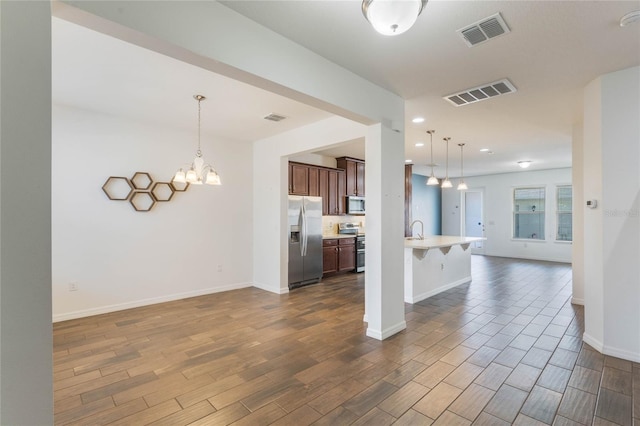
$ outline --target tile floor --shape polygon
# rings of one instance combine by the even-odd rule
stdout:
[[[480,256],[473,256],[473,282],[450,290],[406,308],[407,329],[382,343],[366,337],[363,321],[364,274],[345,274],[282,296],[250,288],[54,324],[54,388],[56,424],[116,424],[215,425],[220,424],[337,425],[348,424],[365,425],[543,425],[640,425],[640,364],[602,355],[582,342],[583,308],[571,304],[571,265]]]

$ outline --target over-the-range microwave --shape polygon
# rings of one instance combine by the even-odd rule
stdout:
[[[365,215],[365,198],[357,196],[346,196],[346,213],[349,215]]]

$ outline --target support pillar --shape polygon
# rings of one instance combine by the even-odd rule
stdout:
[[[49,1],[0,1],[0,425],[53,425],[51,269],[51,13]]]
[[[406,328],[404,308],[404,181],[404,142],[402,134],[394,131],[381,124],[369,126],[366,138],[366,169],[367,209],[366,227],[367,245],[365,261],[366,266],[365,289],[365,319],[368,323],[367,336],[382,340]]]

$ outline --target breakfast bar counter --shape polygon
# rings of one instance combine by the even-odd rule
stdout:
[[[405,239],[405,303],[415,303],[451,288],[471,281],[471,260],[469,247],[473,242],[485,240],[484,238],[474,237],[444,236],[427,236],[423,239],[409,238]]]

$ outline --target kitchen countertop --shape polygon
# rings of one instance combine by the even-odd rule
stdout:
[[[322,238],[323,240],[328,239],[339,239],[350,238],[354,238],[357,236],[354,234],[326,234],[322,236]]]
[[[444,236],[426,236],[423,240],[417,239],[405,239],[405,248],[426,249],[448,247],[455,245],[460,245],[467,244],[478,241],[486,240],[486,238],[476,237],[445,236]]]

